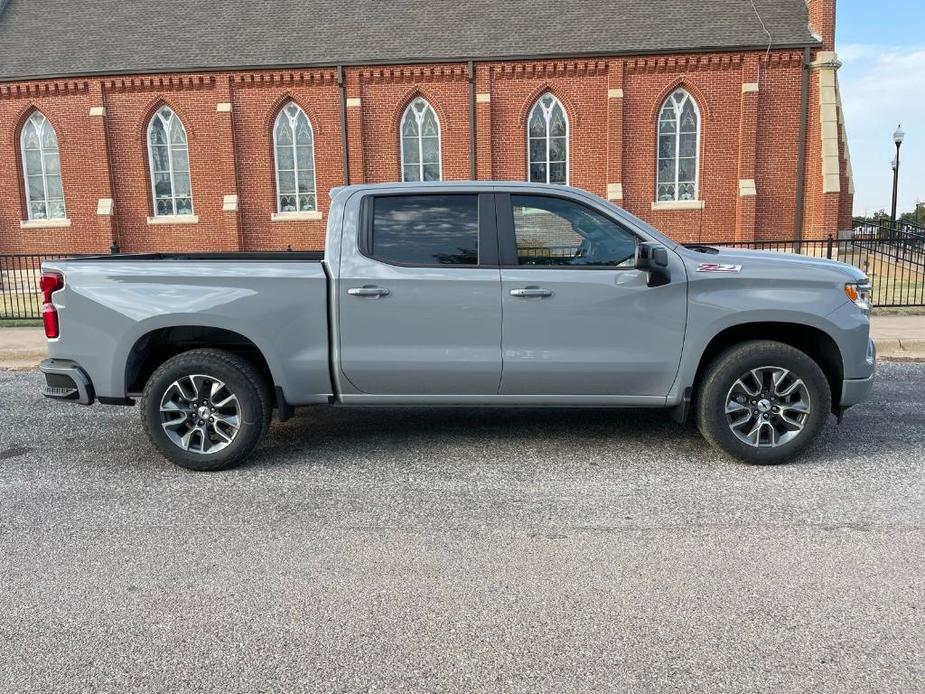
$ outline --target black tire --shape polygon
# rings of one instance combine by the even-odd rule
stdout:
[[[817,363],[805,353],[787,344],[766,340],[757,340],[738,344],[727,349],[715,357],[707,367],[695,397],[695,415],[698,428],[709,443],[737,459],[751,464],[776,464],[786,462],[799,454],[815,441],[831,411],[831,392],[827,378]],[[727,416],[727,400],[737,399],[730,407],[739,407],[739,400],[745,393],[734,394],[733,387],[742,376],[750,373],[754,368],[762,376],[762,367],[778,367],[790,371],[789,379],[798,378],[803,382],[810,406],[808,414],[802,415],[786,410],[795,419],[802,419],[802,429],[790,439],[772,447],[769,443],[772,435],[766,422],[755,437],[761,445],[744,442],[731,428],[731,423],[740,419],[744,422],[739,431],[746,435],[765,414],[782,429],[794,429],[774,414],[777,410],[755,415],[739,411]],[[745,407],[752,413],[760,412],[759,408],[774,404],[770,397],[756,400],[745,400]],[[751,390],[758,380],[749,380],[747,384]],[[785,401],[796,396],[786,396]]]
[[[182,353],[168,360],[158,367],[146,383],[141,400],[141,420],[148,437],[163,455],[177,465],[194,471],[217,471],[240,465],[258,445],[268,429],[272,413],[272,403],[269,386],[263,376],[245,359],[230,352],[213,349],[197,349]],[[163,425],[161,404],[174,383],[190,376],[204,374],[225,384],[228,392],[233,393],[237,400],[234,407],[239,408],[237,419],[239,425],[229,444],[212,435],[224,447],[217,451],[204,453],[186,450],[171,439]],[[206,448],[205,435],[197,435],[200,448]]]

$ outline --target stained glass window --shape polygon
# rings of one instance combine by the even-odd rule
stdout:
[[[192,215],[193,211],[187,138],[185,128],[179,118],[168,106],[162,106],[153,116],[148,127],[148,148],[155,216]]]
[[[274,141],[277,195],[277,208],[279,213],[317,211],[313,130],[310,122],[303,109],[293,102],[289,102],[282,108],[277,116],[274,127]]]
[[[528,132],[529,178],[530,182],[568,184],[568,120],[561,103],[551,94],[547,93],[540,97],[529,114],[527,126]]]
[[[700,117],[696,104],[688,92],[679,88],[669,96],[660,112],[658,126],[657,165],[657,182],[656,201],[666,201],[698,200],[698,170]]]
[[[404,112],[401,123],[401,147],[402,181],[441,181],[441,149],[439,121],[434,110],[425,99],[418,97],[411,102]]]
[[[43,114],[35,111],[24,124],[21,134],[21,147],[28,216],[29,220],[64,219],[66,215],[57,136],[53,127]]]

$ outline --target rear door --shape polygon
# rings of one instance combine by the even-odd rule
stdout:
[[[339,361],[343,376],[361,393],[376,395],[496,395],[499,389],[501,368],[501,306],[494,194],[473,192],[410,193],[367,195],[360,205],[358,238],[345,238],[338,281]]]
[[[647,273],[633,268],[639,236],[605,213],[571,197],[546,194],[498,194],[497,199],[502,268],[503,337],[502,395],[666,396],[678,370],[686,323],[686,274],[678,255],[669,251],[672,279],[664,286],[648,287]]]

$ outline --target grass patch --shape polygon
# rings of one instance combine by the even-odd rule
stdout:
[[[872,316],[925,316],[925,306],[899,307],[877,307],[875,306],[872,311]]]
[[[21,327],[42,327],[43,325],[42,320],[29,319],[0,319],[0,328]]]
[[[884,309],[889,308],[895,304],[920,304],[909,308],[921,310],[925,309],[925,294],[925,279],[918,277],[909,279],[878,275],[870,275],[873,291],[874,305],[882,304]]]
[[[0,292],[0,319],[5,320],[35,320],[40,314],[40,298],[37,294],[29,293],[7,292]]]

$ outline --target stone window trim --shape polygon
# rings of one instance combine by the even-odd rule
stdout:
[[[147,219],[147,225],[187,225],[196,224],[200,221],[198,215],[190,215],[185,214],[181,215],[167,215],[149,216]]]
[[[658,209],[655,205],[661,205],[663,209],[693,209],[690,205],[664,206],[666,202],[687,203],[700,201],[699,179],[701,160],[702,120],[701,110],[693,95],[687,90],[679,86],[670,93],[659,110],[656,137],[656,188],[653,209]],[[693,154],[682,154],[682,139],[686,137],[688,143],[693,135]],[[693,161],[693,173],[682,174],[682,160]],[[668,178],[663,177],[663,165],[667,163]],[[671,145],[669,154],[662,150],[665,144]],[[692,126],[688,121],[692,117],[693,122]]]
[[[323,219],[323,213],[319,210],[311,210],[313,211],[293,212],[277,212],[270,215],[271,222],[295,222],[318,221]]]
[[[153,218],[196,217],[193,203],[187,132],[180,118],[168,105],[160,105],[149,120],[146,137],[149,165]]]
[[[656,201],[651,204],[652,211],[674,211],[697,210],[703,210],[706,206],[705,201],[699,200],[661,201]]]
[[[313,212],[317,210],[317,197],[315,143],[314,128],[305,110],[294,101],[289,100],[279,110],[274,120],[272,137],[273,141],[274,171],[276,195],[276,215],[287,215]]]
[[[547,91],[538,97],[527,115],[526,128],[527,162],[527,180],[531,182],[570,184],[570,126],[569,117],[564,105],[552,92]],[[564,139],[564,159],[552,159],[551,147],[553,139]],[[551,129],[553,118],[560,113],[565,135],[553,135]],[[531,133],[531,124],[536,116],[540,117],[544,126],[541,135]],[[533,141],[542,141],[545,145],[542,158],[535,158],[532,147]],[[564,176],[560,181],[558,176],[554,177],[552,173],[553,164],[564,165]],[[543,166],[543,176],[534,176],[533,168]]]
[[[41,229],[64,228],[71,226],[71,218],[55,218],[53,219],[45,219],[23,220],[20,221],[20,229]]]
[[[58,141],[57,134],[52,124],[42,112],[36,110],[30,115],[21,128],[19,139],[25,202],[26,222],[45,222],[67,219],[66,212]],[[52,224],[46,226],[63,226],[60,224]]]
[[[415,96],[404,110],[399,125],[401,180],[405,182],[426,181],[442,181],[442,128],[438,114],[431,104],[423,96]],[[425,155],[425,140],[436,140],[436,157],[431,153]],[[436,132],[425,133],[425,126],[432,127]],[[408,154],[413,152],[416,161],[409,161]],[[431,176],[436,169],[436,177]],[[415,174],[409,177],[409,172]]]

